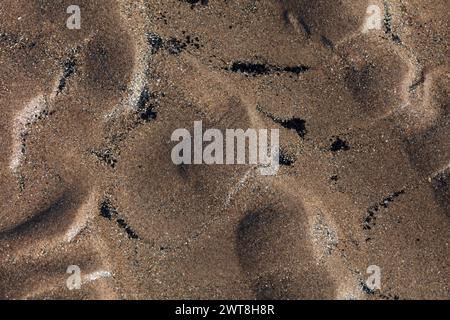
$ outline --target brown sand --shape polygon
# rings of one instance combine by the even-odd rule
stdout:
[[[164,299],[168,298],[289,299],[448,299],[450,295],[450,205],[449,8],[447,0],[346,0],[342,1],[310,0],[211,0],[207,1],[81,0],[82,30],[66,29],[66,9],[73,1],[44,1],[4,0],[0,2],[0,162],[0,298]],[[291,160],[273,177],[260,176],[251,166],[175,166],[170,159],[172,131],[178,128],[192,128],[194,120],[202,120],[206,128],[280,128],[282,153]],[[383,16],[383,28],[362,33],[369,4],[378,5]],[[78,265],[84,275],[82,289],[70,291],[66,286],[68,265]],[[373,292],[364,285],[370,264],[381,267],[381,289]],[[233,62],[260,64],[267,71],[257,74],[233,72]],[[294,118],[305,126],[302,136],[272,120]]]

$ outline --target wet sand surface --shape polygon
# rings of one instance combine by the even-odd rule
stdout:
[[[327,1],[323,0],[171,0],[163,1],[141,0],[78,0],[82,19],[79,31],[66,28],[67,8],[73,1],[3,0],[0,4],[0,209],[0,299],[450,299],[450,98],[448,1],[390,0]],[[171,133],[180,127],[192,130],[194,122],[202,120],[204,128],[280,129],[281,167],[276,176],[263,176],[251,165],[173,165]],[[69,290],[66,283],[69,265],[80,266],[83,282],[80,290]],[[367,288],[368,266],[381,268],[381,289]],[[379,29],[370,24],[373,13],[381,16]]]

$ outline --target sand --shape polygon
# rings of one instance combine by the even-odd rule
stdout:
[[[449,2],[444,0],[342,0],[256,0],[76,1],[81,9],[81,30],[66,28],[67,8],[73,1],[46,1],[4,0],[0,2],[0,186],[0,299],[450,299],[450,151]],[[254,165],[174,165],[171,159],[171,133],[178,128],[192,129],[195,120],[210,128],[279,129],[283,163],[276,176],[261,176]],[[79,291],[67,288],[68,266],[79,266],[82,282]],[[381,268],[381,289],[367,286],[369,265]]]

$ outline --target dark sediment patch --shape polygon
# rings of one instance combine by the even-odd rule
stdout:
[[[59,84],[57,90],[57,94],[59,94],[65,89],[67,82],[68,78],[70,77],[76,72],[77,62],[73,57],[71,57],[64,62],[63,67],[63,75],[59,82]]]
[[[292,166],[294,165],[296,160],[294,156],[291,155],[286,153],[282,150],[280,150],[279,159],[279,164],[283,166]]]
[[[282,120],[274,120],[275,122],[280,124],[283,127],[290,130],[294,130],[302,139],[304,139],[307,133],[306,122],[305,120],[298,118],[290,118],[292,119]]]
[[[376,221],[377,217],[381,211],[383,209],[387,209],[392,202],[400,196],[404,194],[406,190],[402,190],[393,193],[384,198],[381,202],[371,205],[367,210],[366,216],[363,222],[363,229],[366,230],[370,230],[376,225]]]
[[[154,54],[158,52],[163,46],[164,43],[163,40],[158,34],[152,32],[147,34],[147,39],[151,49],[152,54]]]
[[[397,34],[393,32],[392,21],[392,16],[390,11],[390,7],[389,2],[385,0],[384,3],[384,9],[385,13],[384,18],[384,23],[385,33],[390,36],[392,41],[397,44],[402,44],[402,42],[398,34]]]
[[[191,5],[191,9],[196,8],[194,7],[198,5],[207,6],[209,4],[209,0],[178,0],[181,2],[186,3],[190,5]]]
[[[164,50],[172,55],[178,55],[182,53],[186,49],[191,48],[195,49],[199,49],[204,46],[200,42],[200,37],[193,35],[186,35],[184,40],[172,37],[165,39],[155,33],[151,32],[147,34],[147,40],[152,54],[156,54],[162,50]],[[187,32],[183,31],[183,35]]]
[[[256,109],[258,111],[262,113],[276,123],[280,125],[284,128],[291,130],[293,130],[298,134],[300,138],[304,139],[305,138],[308,131],[307,132],[306,124],[306,120],[300,118],[294,117],[293,117],[289,119],[285,119],[278,117],[275,116],[262,109],[262,107],[258,105]]]
[[[100,161],[109,166],[112,168],[115,168],[117,164],[118,160],[117,159],[114,155],[112,150],[110,149],[103,149],[99,150],[91,150],[91,154],[96,156]]]
[[[350,145],[344,140],[338,137],[336,137],[336,138],[331,145],[329,149],[330,151],[335,152],[342,151],[346,151],[350,150]]]
[[[289,73],[298,75],[302,73],[306,72],[311,68],[305,65],[287,66],[276,66],[263,63],[255,62],[250,62],[236,61],[226,70],[236,73],[241,73],[247,75],[258,76],[276,73]]]
[[[121,216],[117,210],[111,203],[109,199],[104,199],[101,203],[99,209],[100,212],[100,216],[107,219],[112,221],[115,220],[120,228],[122,228],[130,239],[139,239],[139,237],[135,231],[129,226],[125,219]]]
[[[154,110],[155,106],[153,102],[152,101],[155,97],[156,96],[152,93],[150,91],[146,86],[141,93],[140,97],[137,104],[139,118],[145,122],[150,121],[156,119],[157,115],[157,114]]]

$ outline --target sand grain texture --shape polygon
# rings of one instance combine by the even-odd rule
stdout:
[[[0,4],[0,111],[0,299],[446,299],[450,298],[450,177],[449,36],[448,1],[350,0],[339,1],[311,0],[156,1],[140,0],[80,0],[82,29],[69,31],[65,26],[69,1],[2,0]],[[275,177],[260,176],[253,166],[175,166],[171,160],[171,134],[176,128],[190,128],[201,119],[205,128],[279,128],[284,163]],[[82,290],[69,290],[66,285],[68,265],[79,265],[83,276]],[[378,265],[382,271],[382,288],[372,292],[365,284],[369,265]],[[380,29],[367,29],[368,6],[379,6],[382,17]]]

